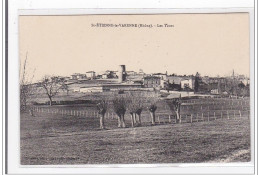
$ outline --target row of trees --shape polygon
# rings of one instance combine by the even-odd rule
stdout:
[[[131,117],[131,126],[133,127],[142,125],[141,121],[141,117],[142,111],[146,109],[150,112],[151,120],[151,124],[155,126],[155,113],[157,109],[157,102],[159,101],[159,97],[158,94],[154,93],[155,94],[141,93],[136,94],[132,93],[128,93],[130,94],[114,94],[114,96],[110,99],[103,99],[101,100],[97,103],[97,107],[100,118],[100,129],[104,129],[105,128],[105,124],[104,117],[110,106],[116,114],[118,118],[118,125],[119,129],[120,127],[124,128],[126,127],[125,120],[125,115],[127,110]],[[174,115],[176,115],[176,119],[177,123],[179,122],[180,118],[180,114],[181,98],[176,99],[168,100],[167,99],[167,103],[169,106]]]

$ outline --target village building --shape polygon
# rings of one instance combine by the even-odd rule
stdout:
[[[146,76],[148,77],[144,77],[144,87],[147,88],[159,88],[161,85],[161,81],[160,83],[161,79],[162,78],[155,76]]]
[[[166,80],[167,78],[167,74],[159,73],[154,73],[156,74],[152,74],[152,76],[160,77],[162,81],[163,80]]]
[[[87,78],[86,74],[74,73],[75,74],[71,75],[71,79],[76,80],[83,80],[87,79]]]
[[[181,89],[187,89],[185,88],[194,89],[194,84],[195,80],[191,77],[186,77],[188,78],[183,78],[181,81]]]
[[[212,89],[210,92],[211,94],[218,95],[219,93],[219,89]]]
[[[81,87],[79,90],[79,92],[85,93],[90,92],[101,92],[114,91],[125,90],[127,91],[138,90],[143,86],[140,84],[100,84],[102,85],[97,85]]]
[[[137,74],[137,72],[133,71],[126,71],[127,76],[136,76]]]
[[[108,75],[107,74],[103,74],[101,75],[102,79],[107,79],[108,77]]]
[[[96,73],[93,71],[90,71],[86,72],[86,74],[87,78],[94,79],[96,78]]]

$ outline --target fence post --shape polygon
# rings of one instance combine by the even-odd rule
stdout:
[[[180,113],[180,124],[182,121],[182,115]]]
[[[239,109],[239,113],[241,119],[241,111]]]
[[[160,125],[160,116],[158,114],[158,121]]]
[[[229,112],[227,110],[227,116],[229,120]]]
[[[169,114],[169,123],[171,123],[171,116]]]
[[[193,121],[193,114],[191,114],[191,125]]]
[[[204,123],[204,114],[202,112],[202,119]]]
[[[210,113],[208,111],[208,120],[209,122],[209,117]]]

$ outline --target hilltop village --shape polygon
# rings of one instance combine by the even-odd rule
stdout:
[[[131,71],[127,71],[126,65],[120,65],[117,70],[108,70],[98,74],[94,71],[88,71],[84,73],[75,73],[68,77],[59,77],[64,80],[68,86],[69,90],[73,92],[88,93],[112,91],[127,90],[125,91],[138,90],[161,91],[170,92],[183,91],[185,92],[201,94],[228,95],[239,95],[241,88],[243,89],[242,95],[244,96],[249,93],[249,78],[243,75],[237,75],[233,72],[230,76],[224,77],[217,77],[201,76],[198,72],[194,75],[179,75],[173,74],[169,75],[167,72],[163,73],[158,73],[146,74],[141,68],[139,72]],[[248,92],[244,92],[246,87],[248,87]]]

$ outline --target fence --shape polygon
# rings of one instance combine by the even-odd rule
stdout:
[[[93,111],[89,110],[90,111],[84,110],[80,110],[64,109],[59,109],[44,107],[37,107],[33,106],[32,108],[31,106],[31,110],[35,112],[41,113],[58,114],[64,116],[68,115],[71,116],[77,116],[94,117],[98,117],[98,115],[97,111]]]
[[[237,119],[243,117],[247,117],[249,120],[250,114],[250,110],[216,110],[214,111],[202,111],[204,112],[190,111],[187,113],[183,112],[180,116],[179,124],[180,123],[187,123],[202,122],[211,121],[219,119]],[[38,113],[43,113],[56,114],[64,116],[75,116],[90,117],[94,118],[99,117],[99,115],[97,111],[77,110],[71,110],[73,109],[68,110],[64,109],[53,109],[45,107],[35,107],[35,106],[31,108],[31,111]],[[156,112],[156,122],[160,124],[167,123],[177,123],[176,117],[177,116],[170,113],[162,113],[158,112],[157,114]],[[149,113],[148,111],[144,111],[142,114],[142,121],[146,122],[150,122],[150,118]],[[113,112],[107,112],[105,115],[105,119],[117,119],[117,115]],[[126,114],[127,118],[128,114]]]

